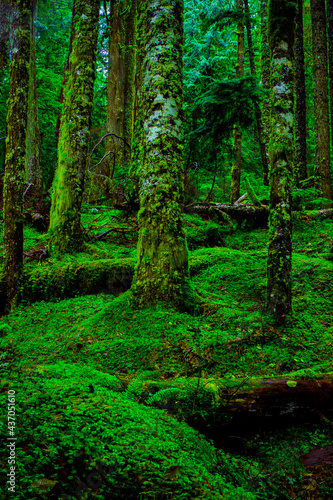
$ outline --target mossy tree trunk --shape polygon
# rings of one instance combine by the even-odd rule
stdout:
[[[36,82],[36,58],[35,54],[36,42],[36,29],[34,24],[37,19],[37,0],[33,0],[33,7],[31,29],[30,63],[29,72],[28,112],[26,146],[26,166],[27,182],[34,184],[34,193],[40,193],[43,187],[41,159],[41,145],[38,115],[37,87]]]
[[[11,7],[8,0],[2,0],[0,3],[0,70],[6,68],[9,62],[9,39],[10,17],[10,13]]]
[[[296,101],[295,106],[295,150],[294,181],[296,187],[300,187],[300,181],[307,179],[306,150],[306,101],[305,78],[305,71],[304,66],[305,62],[304,55],[303,28],[303,0],[298,0],[298,10],[296,18],[295,58],[295,97]]]
[[[131,146],[133,131],[133,117],[135,94],[135,62],[136,52],[135,48],[136,40],[137,0],[127,0],[123,3],[111,1],[111,16],[109,46],[108,87],[107,112],[107,132],[111,132],[116,134],[124,139],[124,141],[112,138],[107,141],[107,150],[111,150],[116,153],[116,165],[125,165],[130,166],[131,154]],[[108,161],[109,165],[113,164],[113,154]]]
[[[270,86],[270,59],[267,32],[267,0],[261,0],[261,7],[260,5],[261,13],[261,81],[263,89],[269,90]],[[268,150],[270,131],[270,110],[269,97],[263,100],[261,116],[262,116],[262,131],[263,141],[265,145],[266,157],[266,164],[269,165]],[[269,185],[268,172],[264,168],[263,173],[263,183],[266,187]]]
[[[326,30],[325,0],[311,0],[312,43],[313,51],[313,69],[314,91],[315,138],[315,186],[320,192],[322,196],[330,200],[332,199],[330,165],[330,141],[329,118],[328,91],[327,41]],[[325,208],[330,207],[330,204],[326,204]]]
[[[329,84],[330,100],[330,113],[331,135],[331,139],[333,136],[333,0],[326,0],[327,9],[328,29],[327,31],[328,35],[328,48],[329,70],[329,78],[330,86]]]
[[[257,137],[260,149],[261,158],[263,170],[263,175],[264,185],[268,185],[268,153],[264,137],[263,129],[262,116],[260,107],[257,103],[255,106],[255,116],[256,120],[255,125],[255,130]],[[247,35],[248,47],[250,66],[250,71],[252,76],[256,77],[256,71],[252,38],[251,25],[249,16],[246,20],[246,29]],[[246,14],[250,15],[248,0],[244,0],[244,5]]]
[[[4,188],[4,270],[3,277],[7,296],[5,308],[7,313],[16,305],[18,285],[22,274],[23,264],[23,197],[25,177],[25,152],[28,98],[31,18],[32,8],[32,0],[18,0],[12,3],[15,15],[12,23],[13,34],[13,43],[12,60],[10,64],[10,92],[8,101],[7,120],[7,131]]]
[[[169,304],[180,310],[187,307],[190,293],[188,258],[188,252],[180,207],[184,181],[182,140],[183,140],[182,124],[183,118],[182,103],[183,93],[182,82],[183,2],[172,0],[148,0],[139,3],[139,17],[138,34],[142,60],[142,70],[141,107],[143,119],[143,129],[140,160],[140,190],[139,235],[134,291],[139,305],[153,304],[159,301]]]
[[[278,0],[270,0],[268,16],[268,36],[271,60],[271,136],[269,146],[270,174],[270,200],[269,241],[267,271],[267,304],[269,312],[273,314],[278,321],[283,321],[286,315],[291,312],[292,297],[291,290],[291,262],[292,256],[291,239],[292,233],[291,210],[291,198],[293,163],[293,134],[294,112],[293,106],[294,84],[294,54],[295,20],[297,9],[297,2],[282,2]]]
[[[236,124],[233,131],[233,150],[235,158],[231,174],[232,179],[231,184],[231,204],[235,203],[240,198],[240,185],[242,157],[242,133],[240,128]],[[242,21],[238,23],[237,30],[237,49],[236,72],[236,77],[239,78],[244,76],[244,55],[245,51],[244,40],[244,23]],[[236,5],[236,9],[243,10],[243,0],[237,0]]]
[[[72,13],[71,30],[69,44],[68,54],[64,64],[62,83],[59,100],[60,104],[62,105],[64,101],[64,90],[66,82],[66,77],[69,67],[69,60],[72,49],[74,30],[75,8],[76,0],[73,0],[72,9]],[[58,148],[60,129],[61,117],[58,113],[56,124],[55,137],[56,144],[56,148]]]
[[[52,189],[52,203],[50,217],[50,234],[52,249],[57,253],[68,252],[81,249],[83,244],[83,235],[81,224],[80,213],[87,161],[88,143],[93,105],[93,93],[95,77],[95,68],[99,11],[100,0],[76,0],[76,10],[72,51],[70,56],[68,76],[65,89],[65,99],[61,122],[58,152],[58,164]]]

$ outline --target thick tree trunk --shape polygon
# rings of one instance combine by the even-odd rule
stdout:
[[[256,117],[255,129],[260,149],[263,171],[264,185],[268,185],[268,154],[264,138],[262,118],[260,106],[256,104],[255,107],[255,119]],[[251,24],[248,17],[246,21],[246,26],[248,45],[249,56],[250,66],[250,71],[252,76],[256,76],[256,72],[252,39]],[[249,14],[249,9],[248,0],[244,0],[245,13]]]
[[[80,220],[80,213],[88,153],[88,143],[93,105],[93,96],[98,28],[99,8],[100,2],[96,0],[76,0],[76,11],[72,52],[70,57],[68,77],[66,84],[65,99],[62,117],[58,151],[58,164],[52,190],[52,203],[50,217],[50,233],[52,250],[56,252],[66,252],[81,249],[83,242],[83,235]]]
[[[232,179],[231,186],[231,203],[235,203],[240,197],[240,189],[241,167],[242,162],[241,158],[242,144],[242,133],[239,127],[235,125],[233,132],[233,150],[235,158],[231,174]],[[239,78],[244,76],[244,55],[245,51],[244,40],[244,26],[243,21],[238,23],[237,30],[237,49],[236,72],[236,77]],[[237,0],[236,5],[236,9],[242,10],[243,4],[243,0]]]
[[[270,86],[270,59],[267,32],[267,0],[261,0],[261,81],[263,89],[269,90]],[[268,150],[270,131],[270,108],[269,99],[268,97],[263,101],[262,108],[262,131],[263,141],[265,145],[266,159],[266,164],[269,165]],[[263,172],[263,184],[268,187],[269,184],[269,172],[264,169]]]
[[[333,137],[333,0],[326,0],[327,9],[328,29],[328,48],[329,70],[329,80],[330,84],[329,88],[330,94],[330,115],[331,133],[331,137]]]
[[[330,141],[329,118],[328,93],[328,89],[327,46],[326,27],[325,4],[325,0],[311,0],[312,39],[313,55],[314,104],[315,124],[315,186],[320,192],[322,196],[330,200],[332,199],[330,165]],[[325,208],[331,205],[326,203]]]
[[[148,0],[139,3],[139,21],[138,32],[143,65],[142,72],[141,104],[143,121],[143,129],[140,159],[140,192],[139,235],[134,292],[140,305],[152,304],[161,301],[167,303],[180,310],[189,307],[190,293],[188,253],[180,206],[184,181],[182,142],[183,138],[182,123],[183,114],[182,107],[183,90],[182,85],[183,2],[171,2],[167,0]]]
[[[62,105],[64,101],[64,90],[66,82],[66,75],[69,68],[69,60],[72,49],[74,30],[75,8],[76,0],[73,0],[72,11],[71,34],[70,32],[69,48],[67,57],[64,64],[62,83],[59,100],[60,104]],[[55,135],[56,144],[56,148],[58,148],[60,129],[61,118],[60,113],[57,117]]]
[[[107,116],[107,132],[116,134],[123,137],[124,114],[124,49],[125,41],[123,16],[119,15],[123,9],[124,5],[113,0],[111,3],[109,47],[108,74]],[[115,152],[117,165],[122,165],[123,161],[123,142],[112,137],[107,142],[107,149]],[[109,159],[109,164],[113,163],[113,159]]]
[[[136,42],[137,20],[137,0],[129,0],[129,9],[126,16],[125,27],[125,40],[126,48],[124,58],[125,73],[124,78],[124,115],[123,136],[129,147],[124,144],[124,165],[131,166],[131,149],[133,136],[135,92],[135,76],[136,54]]]
[[[42,191],[43,185],[41,159],[41,144],[39,127],[38,114],[37,85],[36,87],[36,58],[35,54],[36,40],[36,33],[35,22],[37,18],[37,0],[33,0],[33,8],[31,30],[31,41],[30,56],[29,79],[28,106],[27,136],[26,139],[26,166],[27,182],[34,184],[34,193],[39,193]]]
[[[268,19],[268,33],[271,58],[271,138],[269,146],[270,170],[270,204],[269,241],[267,271],[267,302],[268,310],[279,320],[283,321],[286,315],[291,312],[291,259],[292,255],[291,240],[292,229],[291,216],[291,198],[293,163],[293,130],[294,116],[293,103],[294,81],[294,53],[295,19],[297,8],[297,3],[286,3],[279,0],[270,0]]]
[[[295,96],[296,100],[295,111],[295,148],[294,181],[296,187],[300,187],[300,181],[307,179],[306,150],[306,101],[304,59],[303,32],[303,0],[298,0],[298,10],[296,18],[295,58]]]
[[[8,0],[2,0],[0,4],[0,70],[4,68],[8,65],[9,61],[9,39],[10,19],[10,15],[11,7]]]
[[[28,96],[31,20],[32,0],[18,0],[12,4],[14,9],[13,30],[13,56],[10,66],[10,93],[8,102],[6,151],[4,189],[4,279],[7,298],[5,308],[7,313],[16,305],[18,284],[22,274],[23,264],[23,194],[25,178],[25,151]]]

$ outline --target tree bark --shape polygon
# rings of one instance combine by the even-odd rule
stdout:
[[[73,0],[72,11],[72,15],[71,30],[69,44],[68,54],[64,64],[62,83],[59,100],[60,104],[62,105],[64,101],[64,90],[66,82],[66,75],[68,71],[69,67],[69,60],[72,49],[74,30],[75,8],[76,0]],[[56,142],[56,148],[58,148],[60,129],[61,118],[60,113],[57,117],[56,126],[55,136]]]
[[[32,1],[33,6],[31,28],[30,64],[29,69],[29,81],[28,104],[28,118],[27,125],[26,148],[26,166],[27,182],[34,184],[34,193],[41,193],[43,186],[41,159],[41,143],[39,126],[38,113],[37,87],[36,84],[36,58],[35,54],[36,42],[36,33],[35,22],[37,18],[37,0]]]
[[[333,0],[326,0],[327,9],[328,31],[327,29],[328,39],[328,48],[329,70],[329,80],[330,104],[331,102],[330,109],[330,115],[331,133],[331,137],[333,137]]]
[[[327,46],[326,27],[325,4],[325,0],[311,0],[312,41],[313,55],[314,104],[315,124],[315,186],[319,191],[321,196],[330,200],[332,199],[330,165],[330,141],[329,118],[328,93],[328,87]],[[330,202],[323,207],[331,207]]]
[[[270,202],[269,241],[267,271],[267,306],[270,313],[274,315],[277,321],[283,321],[286,315],[291,312],[292,297],[291,292],[291,260],[292,256],[291,237],[292,233],[291,212],[291,197],[293,162],[293,134],[294,112],[293,108],[294,78],[294,56],[295,18],[297,10],[297,2],[287,4],[278,0],[270,0],[268,18],[268,36],[271,59],[271,137],[269,147],[270,171]]]
[[[6,68],[9,62],[9,41],[10,19],[10,15],[11,7],[8,0],[2,0],[0,4],[0,70]]]
[[[268,91],[270,88],[270,59],[267,32],[267,0],[261,0],[261,81],[263,89]],[[266,164],[269,165],[268,150],[270,131],[270,110],[269,97],[268,97],[262,101],[262,129],[263,141],[265,145],[266,159]],[[269,186],[269,173],[267,168],[267,171],[263,170],[263,183],[265,186]]]
[[[83,233],[81,228],[80,213],[87,162],[88,144],[93,104],[93,96],[99,12],[100,0],[76,0],[76,14],[74,22],[74,28],[73,45],[69,64],[68,79],[65,90],[65,99],[61,123],[58,153],[58,164],[52,189],[52,203],[50,217],[50,232],[52,251],[59,253],[82,249],[83,243]]]
[[[233,135],[233,150],[235,158],[231,174],[232,179],[231,186],[231,203],[237,201],[240,196],[240,189],[241,167],[242,161],[241,157],[242,147],[242,133],[239,126],[234,126]],[[242,21],[238,23],[237,30],[237,50],[236,73],[236,77],[240,78],[244,76],[244,55],[245,51],[244,40],[244,23]],[[243,0],[237,0],[236,4],[236,8],[242,11],[243,5]]]
[[[298,0],[298,10],[296,18],[295,58],[295,135],[295,153],[294,178],[295,187],[300,187],[300,181],[307,179],[306,148],[306,101],[304,59],[303,25],[303,0]]]
[[[22,275],[23,265],[23,194],[25,178],[25,151],[28,96],[29,71],[32,0],[18,0],[13,3],[14,15],[12,28],[13,32],[13,56],[10,66],[10,91],[8,103],[7,122],[6,156],[5,163],[4,194],[4,268],[3,278],[5,283],[6,297],[5,312],[9,312],[16,305],[18,285]]]
[[[263,172],[264,185],[268,185],[268,157],[266,145],[264,139],[262,117],[261,113],[260,106],[256,104],[255,107],[255,115],[256,121],[255,126],[255,130],[260,149]],[[252,39],[251,24],[249,18],[247,18],[246,23],[246,29],[247,35],[249,56],[250,66],[250,71],[252,76],[256,77],[256,72]],[[249,16],[249,9],[248,0],[244,0],[245,11]]]
[[[189,278],[188,253],[180,205],[182,199],[184,179],[182,142],[183,138],[182,123],[183,118],[182,103],[183,96],[182,79],[183,1],[171,2],[167,0],[147,0],[139,3],[139,22],[138,31],[142,63],[142,71],[141,104],[143,123],[142,141],[140,145],[140,188],[139,235],[134,291],[139,305],[153,304],[159,301],[169,304],[180,310],[190,308],[192,299]]]

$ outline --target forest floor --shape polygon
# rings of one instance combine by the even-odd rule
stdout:
[[[293,315],[283,327],[275,325],[264,312],[268,229],[252,229],[244,224],[234,230],[194,215],[185,217],[190,253],[190,272],[193,284],[200,297],[201,306],[191,314],[179,313],[161,306],[136,310],[129,288],[135,265],[137,230],[136,219],[102,206],[92,207],[87,204],[83,206],[82,221],[87,233],[86,251],[57,260],[48,255],[46,235],[25,227],[25,273],[21,293],[23,302],[14,312],[0,320],[1,407],[5,407],[8,388],[16,391],[17,472],[20,482],[12,498],[79,498],[82,488],[101,499],[196,499],[329,499],[333,497],[333,408],[332,400],[333,288],[333,221],[306,212],[294,214],[293,245]],[[2,452],[0,476],[6,475],[6,454]],[[274,383],[263,396],[263,384]],[[274,398],[275,412],[270,411],[271,393]],[[103,238],[95,238],[110,229]],[[301,402],[296,397],[303,390]],[[110,476],[105,470],[111,464]]]

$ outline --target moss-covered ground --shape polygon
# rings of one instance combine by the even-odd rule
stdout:
[[[179,313],[161,306],[137,310],[129,286],[136,255],[136,221],[106,207],[91,207],[85,205],[81,219],[88,234],[85,252],[55,260],[47,255],[40,261],[28,254],[25,259],[26,286],[38,286],[39,275],[43,271],[45,296],[25,292],[23,302],[14,312],[0,320],[1,415],[5,414],[9,388],[16,391],[16,442],[17,488],[11,499],[43,498],[150,499],[327,499],[332,498],[332,426],[329,414],[322,414],[316,423],[307,422],[300,427],[295,419],[285,428],[265,428],[263,416],[257,432],[242,438],[243,427],[232,431],[244,442],[242,448],[223,450],[212,435],[213,442],[193,429],[195,420],[211,425],[219,411],[220,433],[224,432],[223,408],[227,388],[246,387],[249,381],[267,378],[313,379],[333,371],[332,353],[333,335],[333,263],[330,252],[333,240],[333,222],[307,212],[294,214],[293,255],[293,317],[281,328],[264,311],[268,230],[240,227],[235,231],[195,216],[185,216],[190,252],[190,275],[200,299],[200,307],[191,314]],[[126,270],[124,288],[107,289],[110,277],[103,274],[109,261]],[[25,230],[25,253],[47,245],[47,238],[28,226]],[[4,439],[1,444],[1,482],[6,483],[8,449]],[[93,264],[78,290],[74,275]],[[51,293],[55,277],[58,272],[58,289],[64,287],[64,296]],[[7,435],[7,417],[1,416],[1,435]],[[100,242],[93,237],[112,228],[116,228]],[[315,467],[308,464],[313,455],[318,457]]]

